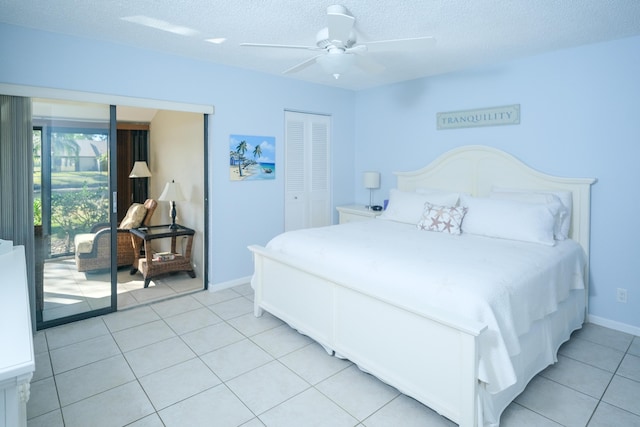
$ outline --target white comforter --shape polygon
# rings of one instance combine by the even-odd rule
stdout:
[[[463,234],[458,236],[419,230],[414,226],[391,221],[371,220],[326,227],[293,231],[275,237],[266,247],[287,254],[302,266],[321,272],[328,278],[422,313],[428,312],[428,306],[444,307],[462,316],[474,319],[489,326],[480,344],[479,378],[486,383],[488,391],[493,393],[503,390],[517,381],[510,357],[520,353],[519,336],[527,332],[532,323],[555,311],[559,303],[569,296],[571,289],[584,289],[583,275],[586,257],[580,245],[571,240],[560,241],[553,247],[538,244]]]

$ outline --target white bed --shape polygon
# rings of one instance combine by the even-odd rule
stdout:
[[[423,188],[444,190],[484,197],[497,187],[545,191],[570,191],[572,199],[570,239],[549,246],[462,234],[458,236],[418,231],[414,225],[378,220],[305,230],[278,236],[266,247],[250,246],[256,263],[252,282],[255,292],[255,313],[258,317],[265,310],[278,317],[340,357],[346,357],[363,369],[463,426],[497,425],[502,411],[521,392],[532,377],[555,360],[557,349],[584,320],[588,274],[590,186],[595,180],[552,177],[535,171],[508,154],[488,147],[470,146],[450,151],[419,171],[397,173],[397,189],[407,192]],[[518,267],[500,269],[499,281],[509,281],[518,276],[535,275],[532,268],[525,274],[528,264],[544,265],[555,259],[554,274],[535,278],[552,292],[531,292],[523,283],[521,292],[488,304],[464,296],[456,290],[445,292],[419,288],[427,270],[436,284],[461,279],[464,270],[446,258],[436,259],[437,249],[457,245],[468,249],[460,252],[460,263],[468,266],[499,261],[511,252],[524,251]],[[487,262],[476,245],[501,245],[507,241],[507,250]],[[428,236],[432,246],[431,264],[420,262],[419,240]],[[464,292],[483,288],[484,273],[475,273]],[[409,249],[407,255],[395,260],[387,253],[400,245]],[[531,301],[533,294],[545,295],[534,304],[511,305],[511,300]],[[336,247],[325,246],[330,236],[340,232]],[[291,238],[299,234],[309,244],[301,245]],[[361,257],[347,262],[350,253]],[[384,247],[368,252],[382,241]],[[523,315],[512,316],[514,310]]]

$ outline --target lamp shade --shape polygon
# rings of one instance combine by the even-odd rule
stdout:
[[[171,182],[167,182],[161,194],[158,199],[160,201],[172,201],[176,202],[185,200],[177,183],[173,179]]]
[[[152,176],[149,170],[145,161],[136,161],[130,173],[129,178],[145,178],[150,177]]]
[[[380,173],[378,172],[371,171],[367,171],[363,173],[363,182],[364,188],[371,189],[376,189],[380,187]]]

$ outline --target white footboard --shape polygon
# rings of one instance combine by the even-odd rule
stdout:
[[[481,323],[450,315],[434,306],[428,315],[420,314],[395,304],[358,291],[347,284],[330,280],[317,271],[301,269],[282,256],[259,246],[249,246],[254,255],[255,269],[252,285],[255,291],[255,314],[259,316],[263,309],[286,322],[296,329],[324,346],[347,358],[368,372],[462,426],[476,426],[482,423],[478,416],[478,337],[487,328]]]

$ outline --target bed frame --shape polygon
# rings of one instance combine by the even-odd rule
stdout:
[[[252,282],[255,293],[255,315],[260,316],[264,310],[283,320],[301,333],[310,337],[338,356],[349,359],[361,368],[462,426],[476,426],[483,422],[479,403],[478,358],[479,337],[487,329],[484,324],[458,316],[436,307],[426,316],[389,301],[357,291],[347,283],[328,278],[322,272],[303,269],[285,257],[260,246],[249,246],[254,256],[255,270]],[[418,188],[434,188],[468,193],[477,196],[487,195],[493,186],[528,189],[553,190],[568,190],[573,193],[572,224],[569,236],[580,244],[589,255],[590,189],[593,179],[555,177],[535,171],[507,153],[485,146],[465,146],[445,153],[427,166],[417,171],[396,173],[398,189],[408,191]]]

